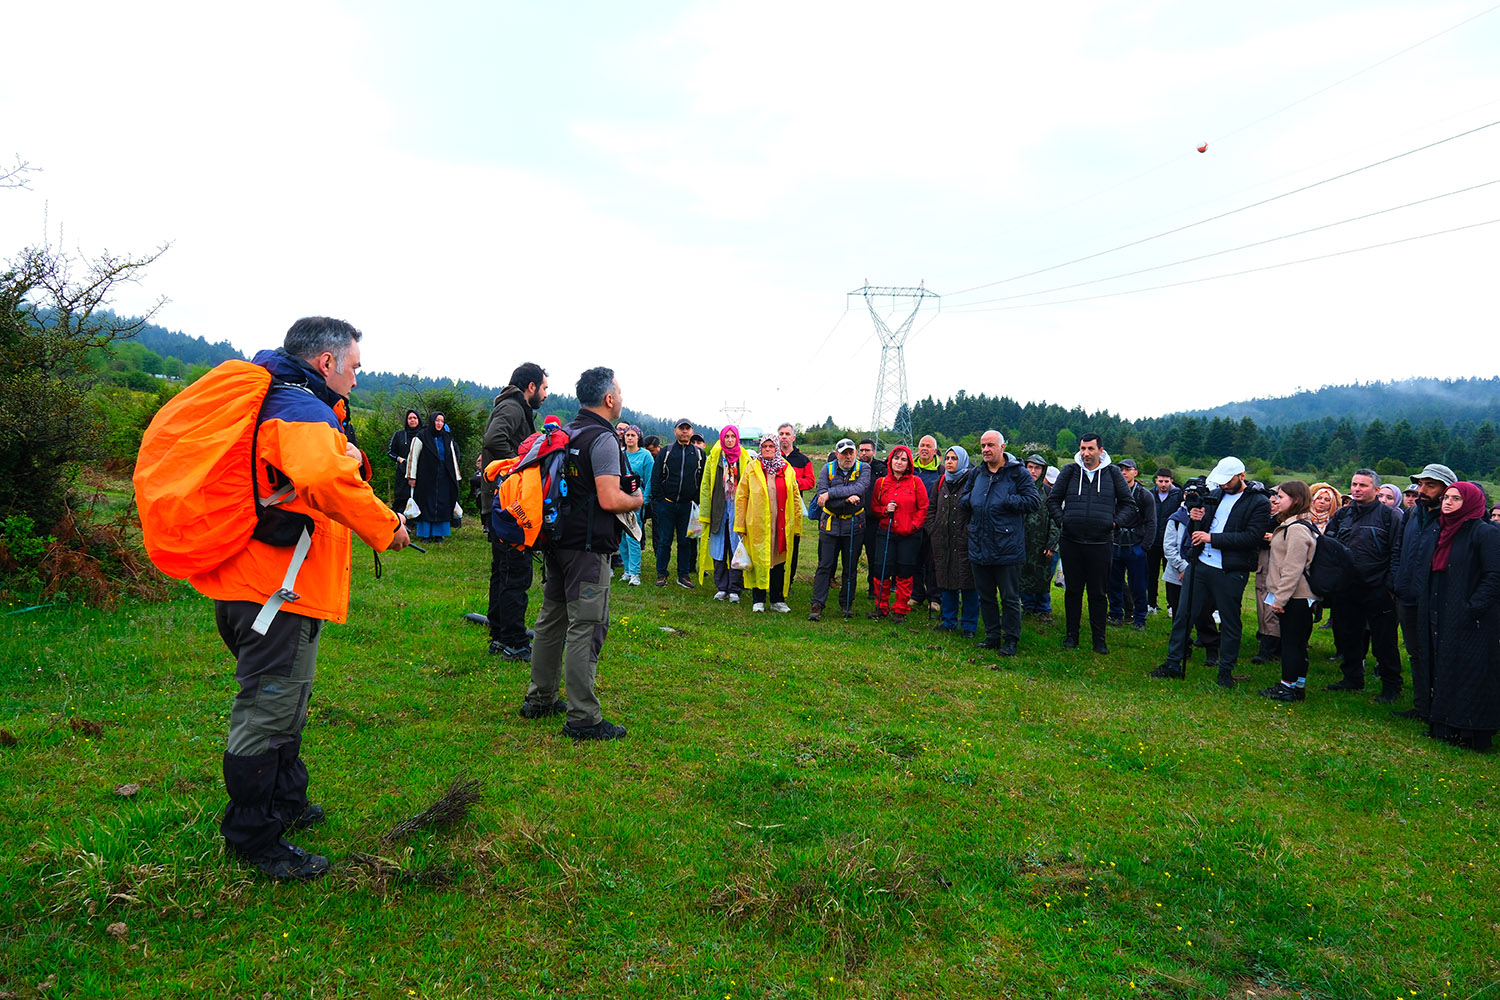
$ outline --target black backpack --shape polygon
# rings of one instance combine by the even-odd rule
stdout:
[[[1322,600],[1356,589],[1359,583],[1359,577],[1355,569],[1352,552],[1347,545],[1306,521],[1300,521],[1315,535],[1315,549],[1313,558],[1304,570],[1303,575],[1312,590]]]

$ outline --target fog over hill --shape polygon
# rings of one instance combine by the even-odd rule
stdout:
[[[1450,426],[1463,421],[1500,421],[1500,377],[1478,378],[1455,379],[1413,378],[1405,380],[1322,387],[1289,396],[1228,403],[1213,408],[1178,412],[1167,416],[1227,417],[1237,420],[1247,416],[1263,427],[1282,426],[1329,417],[1364,422],[1379,418],[1388,424],[1403,418],[1416,425],[1435,418]]]

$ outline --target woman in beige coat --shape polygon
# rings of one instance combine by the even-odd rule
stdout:
[[[1313,605],[1317,599],[1304,575],[1314,556],[1318,534],[1311,511],[1312,492],[1306,483],[1293,479],[1278,486],[1271,497],[1271,510],[1275,524],[1270,537],[1268,580],[1264,601],[1280,619],[1282,676],[1280,682],[1258,693],[1274,701],[1291,702],[1304,700],[1308,665],[1308,645],[1313,623]]]

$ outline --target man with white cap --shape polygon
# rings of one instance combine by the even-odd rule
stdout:
[[[1433,462],[1412,478],[1417,491],[1417,499],[1403,520],[1395,552],[1392,557],[1392,588],[1396,601],[1397,617],[1410,663],[1414,703],[1413,708],[1399,714],[1405,717],[1428,719],[1431,702],[1431,672],[1427,657],[1427,641],[1416,641],[1418,596],[1422,587],[1427,585],[1433,555],[1439,539],[1441,498],[1445,490],[1457,481],[1452,468]]]
[[[1174,617],[1166,661],[1149,675],[1161,679],[1183,679],[1189,647],[1189,630],[1201,609],[1211,605],[1219,610],[1221,634],[1217,684],[1232,689],[1242,633],[1241,618],[1242,595],[1250,574],[1255,570],[1260,543],[1270,526],[1270,505],[1265,494],[1246,491],[1244,464],[1232,455],[1221,460],[1206,479],[1213,488],[1208,505],[1191,509],[1189,516],[1192,531],[1187,573],[1183,585],[1183,605]]]
[[[1393,560],[1400,538],[1400,516],[1390,507],[1379,501],[1380,476],[1372,469],[1358,469],[1351,475],[1350,503],[1333,514],[1324,533],[1348,546],[1359,583],[1353,590],[1328,596],[1333,623],[1335,646],[1341,656],[1343,679],[1325,687],[1331,691],[1363,690],[1365,686],[1365,656],[1367,649],[1373,651],[1383,690],[1376,700],[1387,705],[1396,702],[1402,688],[1400,655],[1396,637],[1397,622],[1395,603],[1391,593]]]

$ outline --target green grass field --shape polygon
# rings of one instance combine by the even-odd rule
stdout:
[[[1143,634],[1112,628],[1113,657],[1060,651],[1061,625],[1026,624],[1021,656],[1007,662],[930,629],[922,611],[908,625],[806,620],[808,565],[791,593],[794,615],[759,615],[675,588],[633,588],[617,584],[598,688],[608,717],[631,728],[624,742],[576,746],[559,735],[559,721],[520,718],[526,669],[486,656],[487,634],[460,616],[484,609],[489,549],[472,524],[450,545],[385,557],[385,578],[373,580],[368,550],[356,550],[352,623],[326,631],[304,754],[330,821],[297,840],[337,862],[335,873],[312,885],[273,885],[228,861],[216,833],[224,798],[218,769],[233,686],[231,661],[213,629],[210,603],[194,595],[106,612],[63,606],[10,615],[0,647],[0,724],[16,741],[0,749],[0,991],[13,996],[472,997],[1500,997],[1497,758],[1435,744],[1366,695],[1327,695],[1329,632],[1315,632],[1310,700],[1288,708],[1255,697],[1277,668],[1241,666],[1252,679],[1225,693],[1199,664],[1184,684],[1147,680],[1166,646],[1165,613]],[[467,774],[484,792],[467,821],[382,844],[381,835]],[[388,859],[380,868],[350,862],[356,853]]]

